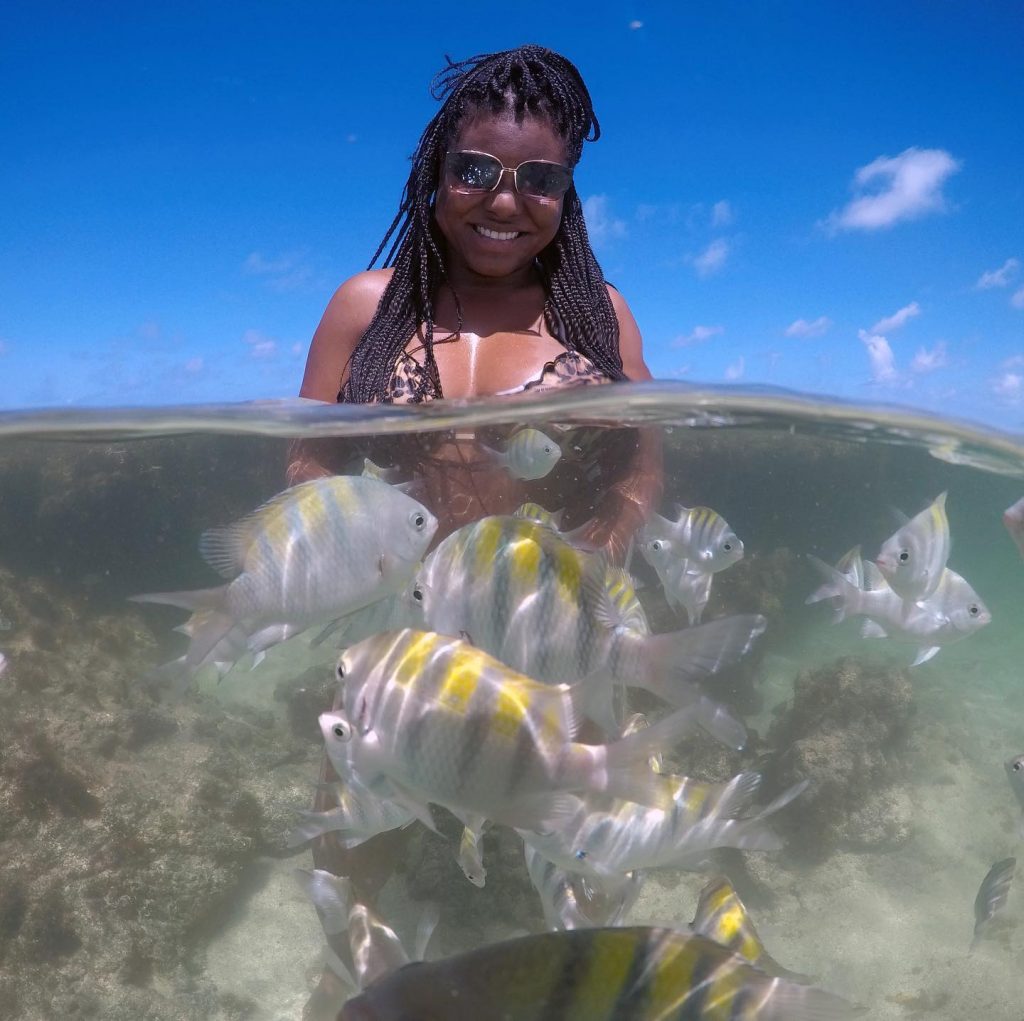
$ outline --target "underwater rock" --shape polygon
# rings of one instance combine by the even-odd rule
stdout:
[[[914,710],[911,684],[907,670],[886,668],[846,657],[820,669],[800,672],[795,682],[793,699],[781,711],[769,731],[767,742],[773,749],[765,771],[769,788],[774,792],[806,778],[812,782],[778,826],[793,857],[807,861],[823,860],[834,850],[883,851],[899,846],[910,838],[912,806],[907,787],[908,725]]]
[[[3,640],[10,667],[0,679],[0,1017],[39,1021],[66,1017],[161,1021],[251,1017],[255,1004],[224,998],[203,973],[204,946],[237,907],[247,871],[260,856],[287,854],[283,836],[294,822],[294,806],[307,803],[319,753],[312,744],[295,736],[285,718],[233,704],[229,712],[214,702],[158,702],[142,678],[160,657],[153,637],[134,608],[115,615],[96,615],[86,600],[38,580],[18,578],[0,568],[0,605],[12,623]]]

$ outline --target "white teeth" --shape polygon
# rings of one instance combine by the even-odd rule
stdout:
[[[519,236],[520,232],[498,232],[478,225],[474,229],[481,235],[488,238],[504,241],[511,240]]]

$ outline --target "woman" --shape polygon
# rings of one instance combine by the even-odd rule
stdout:
[[[640,333],[624,298],[604,279],[591,248],[572,175],[586,140],[597,140],[600,131],[588,91],[572,62],[539,46],[526,46],[449,65],[434,81],[433,95],[445,101],[420,138],[399,211],[371,262],[371,268],[390,243],[384,269],[370,269],[347,280],[332,297],[310,346],[301,396],[327,401],[416,403],[434,399],[510,395],[556,387],[652,378],[643,358]],[[566,526],[588,519],[582,538],[619,558],[660,492],[660,457],[655,436],[620,430],[617,436],[586,434],[558,441],[568,454],[555,491],[530,494],[554,507],[568,504]],[[424,499],[441,518],[440,535],[482,514],[511,510],[523,497],[522,487],[500,471],[473,435],[434,436],[419,445],[409,464],[407,437],[403,447],[407,469],[420,476]],[[338,455],[326,441],[300,444],[288,469],[293,483],[338,469]],[[586,463],[590,446],[604,448],[589,459],[600,466]]]
[[[582,207],[571,178],[585,141],[598,138],[599,126],[579,71],[564,57],[535,45],[450,63],[434,82],[434,96],[445,101],[420,138],[398,213],[371,263],[371,268],[390,243],[383,269],[370,269],[347,280],[332,297],[311,344],[300,395],[324,401],[418,403],[430,400],[520,394],[556,387],[649,379],[638,329],[625,299],[606,283],[588,242]],[[644,430],[587,428],[558,436],[564,454],[547,489],[529,491],[496,466],[493,456],[473,432],[444,432],[377,440],[364,454],[403,467],[422,487],[417,494],[440,518],[439,539],[462,523],[496,512],[510,512],[526,495],[550,508],[567,507],[566,528],[586,520],[580,539],[620,557],[662,490],[658,437]],[[313,843],[316,867],[349,876],[360,898],[371,900],[401,854],[402,833],[393,831],[347,852],[329,834]],[[356,450],[333,439],[297,443],[288,469],[293,482],[340,470]],[[328,970],[306,1012],[307,1018],[331,1016],[342,990]],[[329,788],[321,786],[317,808],[331,808]],[[330,941],[338,954],[347,955],[344,937]],[[325,756],[322,781],[337,780]]]

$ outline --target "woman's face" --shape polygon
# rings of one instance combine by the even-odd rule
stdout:
[[[531,198],[520,195],[516,190],[512,174],[504,173],[495,191],[479,193],[459,192],[457,184],[442,167],[435,208],[436,221],[448,244],[449,271],[462,269],[480,277],[495,278],[509,276],[532,265],[534,259],[554,238],[561,220],[563,200]],[[544,160],[566,165],[567,158],[564,144],[547,121],[526,116],[520,123],[511,115],[483,115],[464,122],[449,151],[472,150],[494,155],[506,167],[516,168],[525,160]],[[495,238],[486,233],[515,236]]]

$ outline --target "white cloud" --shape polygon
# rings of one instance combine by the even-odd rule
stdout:
[[[946,202],[941,190],[946,180],[960,169],[961,164],[946,151],[939,149],[921,149],[914,147],[906,150],[896,157],[882,156],[856,171],[853,186],[854,192],[863,192],[871,188],[878,189],[869,194],[860,194],[840,210],[831,212],[824,225],[834,231],[846,229],[873,230],[887,228],[899,222],[918,218],[945,209]]]
[[[1019,403],[1024,395],[1024,375],[1018,372],[1010,371],[1004,371],[992,381],[991,388],[994,394],[1002,400],[1012,403]]]
[[[1002,267],[996,270],[984,272],[975,285],[976,289],[983,290],[1006,287],[1010,281],[1010,277],[1014,275],[1020,266],[1019,260],[1012,257],[1006,260]]]
[[[724,266],[728,258],[730,250],[728,240],[720,238],[712,241],[702,253],[692,258],[692,263],[699,277],[706,278],[720,271]]]
[[[720,200],[713,205],[711,213],[711,223],[713,227],[727,226],[733,222],[735,218],[735,214],[730,203],[726,200]]]
[[[724,377],[726,381],[734,381],[739,379],[743,376],[745,368],[745,358],[741,355],[725,369]]]
[[[822,336],[830,329],[833,324],[831,319],[823,315],[811,321],[799,319],[790,324],[784,332],[786,337],[803,338],[814,338]]]
[[[593,242],[597,244],[603,244],[615,239],[619,239],[626,236],[627,231],[625,222],[611,214],[609,200],[607,195],[602,194],[589,196],[582,204],[588,234]]]
[[[245,274],[263,278],[268,287],[278,292],[288,292],[316,286],[313,269],[306,260],[307,253],[303,251],[288,252],[274,258],[268,258],[258,251],[253,251],[245,260],[242,267]]]
[[[864,330],[860,330],[857,335],[866,348],[871,368],[871,381],[878,384],[889,385],[899,382],[901,377],[895,366],[895,357],[887,339],[883,336],[876,335]]]
[[[201,374],[205,367],[205,359],[201,356],[197,356],[187,361],[184,366],[184,371],[187,375],[194,376]]]
[[[631,20],[628,27],[632,30],[638,30],[643,28],[644,23],[639,20]]]
[[[265,359],[271,357],[277,352],[277,340],[253,328],[245,331],[242,338],[243,342],[250,346],[250,355],[257,359]]]
[[[946,366],[948,362],[946,343],[940,340],[930,352],[924,348],[919,348],[911,363],[911,370],[916,373],[925,374]]]
[[[672,347],[682,347],[693,346],[704,342],[713,337],[724,333],[724,327],[719,325],[713,326],[709,326],[697,325],[690,334],[677,337],[672,343]]]
[[[1013,294],[1010,300],[1010,304],[1015,308],[1020,309],[1024,309],[1024,287],[1021,287]]]
[[[905,325],[907,321],[919,315],[921,310],[917,302],[913,302],[903,307],[890,316],[884,317],[871,327],[869,332],[873,334],[887,334]]]

